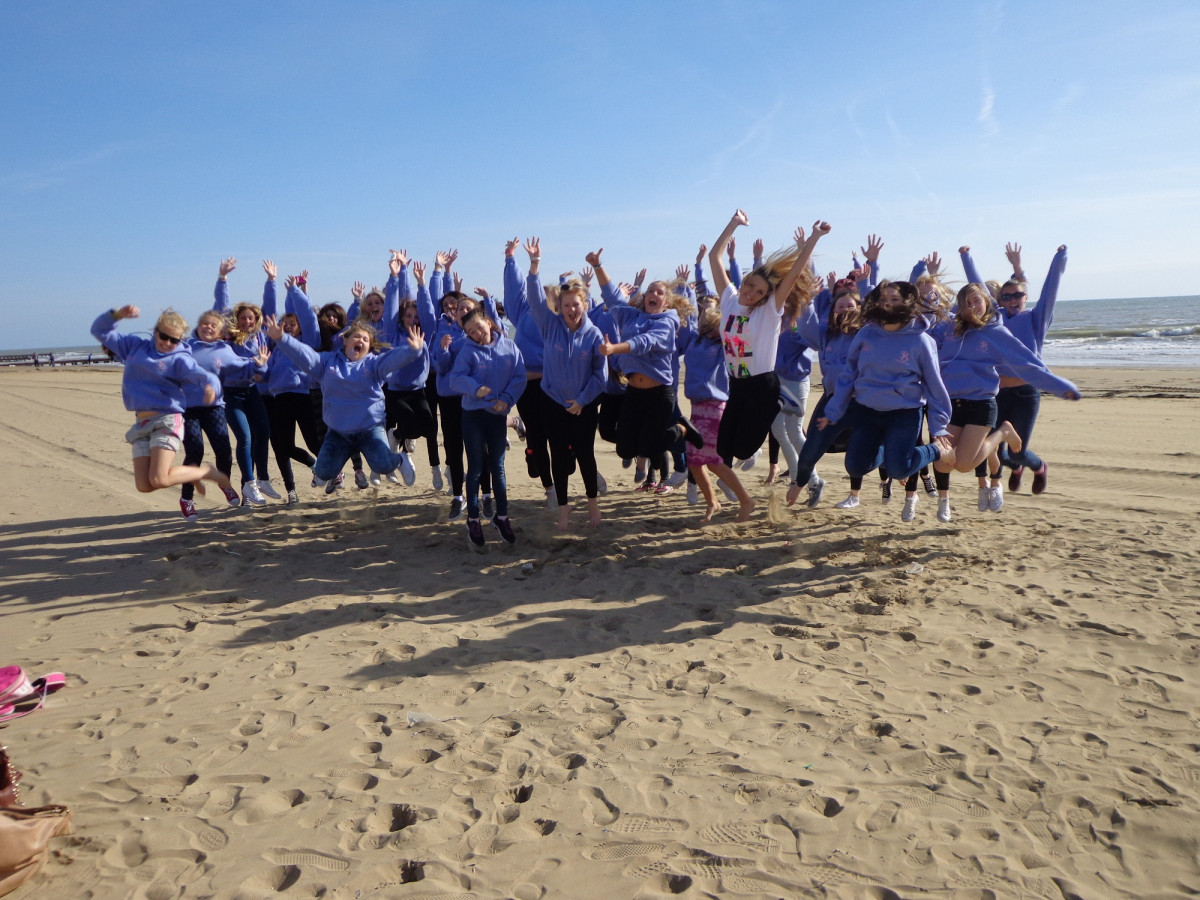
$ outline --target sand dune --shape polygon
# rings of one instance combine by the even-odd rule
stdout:
[[[77,828],[21,897],[189,897],[607,898],[622,897],[1172,897],[1200,891],[1200,741],[1196,741],[1200,608],[1198,371],[1066,371],[1088,394],[1084,403],[1045,400],[1034,446],[1052,463],[1049,493],[1010,495],[1001,514],[976,513],[973,479],[955,476],[955,521],[943,526],[924,496],[913,524],[899,522],[900,500],[884,507],[870,478],[858,510],[833,509],[845,490],[840,457],[826,458],[827,500],[816,510],[784,508],[779,487],[761,485],[765,464],[748,474],[761,508],[745,526],[726,515],[704,528],[682,495],[643,496],[606,446],[601,465],[610,485],[600,529],[561,536],[517,459],[508,467],[519,543],[474,555],[420,466],[418,485],[326,496],[301,484],[302,506],[238,511],[200,500],[201,522],[187,526],[170,492],[139,496],[132,486],[116,370],[0,372],[0,460],[9,474],[0,519],[0,663],[68,672],[68,688],[0,734],[26,773],[26,801],[70,804]]]

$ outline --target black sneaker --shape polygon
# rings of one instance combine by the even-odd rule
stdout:
[[[491,518],[491,523],[497,530],[504,541],[510,545],[515,543],[516,537],[510,521],[508,517],[500,517],[496,516]]]
[[[492,495],[484,495],[482,499],[482,514],[484,517],[491,518],[494,512],[494,507]]]
[[[704,441],[703,437],[690,421],[687,417],[681,416],[677,422],[684,430],[684,439],[698,449],[704,448]]]
[[[344,481],[344,474],[340,472],[335,477],[327,482],[325,486],[325,494],[332,494],[341,487]]]
[[[483,550],[485,546],[485,539],[479,519],[468,519],[467,526],[468,545],[474,550],[479,551]]]
[[[464,508],[464,499],[455,496],[451,501],[448,518],[452,522],[458,520],[462,516]]]
[[[935,483],[933,477],[930,473],[924,473],[920,476],[925,492],[930,496],[936,496],[937,492]]]
[[[885,504],[889,503],[892,497],[892,479],[890,478],[881,482],[882,502]]]

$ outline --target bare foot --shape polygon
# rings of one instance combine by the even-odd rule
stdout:
[[[710,523],[716,515],[720,513],[722,506],[719,501],[714,500],[712,505],[708,506],[704,517],[700,520],[702,524]]]
[[[558,508],[557,527],[558,531],[565,532],[569,529],[569,515],[570,507],[568,503]]]
[[[601,522],[601,515],[597,498],[588,498],[588,504],[589,526],[594,527],[598,527]]]
[[[1020,452],[1023,448],[1023,441],[1012,425],[1007,420],[1000,423],[999,430],[1004,436],[1005,441],[1012,452]]]
[[[802,489],[801,485],[794,483],[790,485],[786,494],[786,505],[790,506],[794,504]]]
[[[749,519],[757,503],[752,499],[748,498],[739,502],[739,512],[735,519],[736,522],[745,522]]]
[[[778,473],[778,464],[771,464],[769,468],[768,473],[765,480],[765,484],[770,485],[775,483]]]

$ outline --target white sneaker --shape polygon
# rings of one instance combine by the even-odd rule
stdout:
[[[242,484],[242,506],[263,506],[267,503],[255,481],[249,481]]]
[[[901,518],[903,522],[911,522],[915,517],[915,513],[919,497],[915,496],[905,498]]]
[[[326,479],[321,479],[314,474],[311,483],[311,487],[316,488],[323,488],[327,483]]]
[[[739,502],[736,493],[726,484],[722,480],[718,478],[716,483],[718,488],[720,488],[728,500],[735,503]]]
[[[415,439],[406,439],[403,443],[404,452],[407,454],[411,454],[415,452]]]
[[[546,508],[549,509],[554,510],[558,508],[556,493],[554,487],[546,488]]]
[[[400,484],[401,482],[400,477],[394,471],[389,473],[385,476],[387,481],[392,484]]]
[[[377,487],[381,485],[382,481],[381,476],[376,472],[372,470],[368,478],[369,484]]]
[[[687,491],[687,501],[689,505],[697,505],[699,501],[699,495],[698,484],[693,482],[688,484]]]
[[[395,429],[390,429],[386,431],[388,446],[392,453],[395,454],[399,452],[399,442],[395,434]]]
[[[608,486],[604,477],[601,473],[597,472],[597,489],[598,495],[606,495],[608,491]]]
[[[952,519],[949,497],[938,499],[938,506],[937,519],[943,523],[949,523]]]
[[[758,461],[761,455],[761,449],[756,451],[755,451],[753,455],[740,463],[741,469],[744,471],[748,471],[754,468]]]
[[[399,468],[399,472],[406,486],[411,486],[415,483],[416,477],[415,469],[407,453],[402,453]]]
[[[682,471],[674,471],[665,479],[665,483],[673,487],[680,485],[687,479],[687,470]]]
[[[988,509],[992,512],[999,512],[1004,506],[1003,487],[999,484],[989,489],[989,496]]]
[[[988,511],[990,502],[990,489],[980,487],[978,491],[977,507],[980,512],[984,512]]]
[[[823,496],[826,483],[823,479],[818,478],[814,481],[811,479],[807,487],[808,494],[807,507],[814,508],[819,504]]]
[[[835,504],[835,508],[842,509],[850,509],[857,508],[860,504],[860,497],[852,494],[850,494],[843,500]]]
[[[282,499],[281,495],[278,493],[269,480],[265,480],[259,479],[257,483],[258,490],[266,497],[277,500]]]
[[[432,486],[435,491],[440,492],[443,490],[444,484],[442,474],[440,470],[437,466],[432,466],[431,470]]]

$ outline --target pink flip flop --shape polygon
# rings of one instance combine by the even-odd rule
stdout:
[[[29,714],[43,707],[48,695],[61,689],[66,683],[65,675],[61,673],[51,673],[31,682],[19,666],[0,667],[0,725]]]

